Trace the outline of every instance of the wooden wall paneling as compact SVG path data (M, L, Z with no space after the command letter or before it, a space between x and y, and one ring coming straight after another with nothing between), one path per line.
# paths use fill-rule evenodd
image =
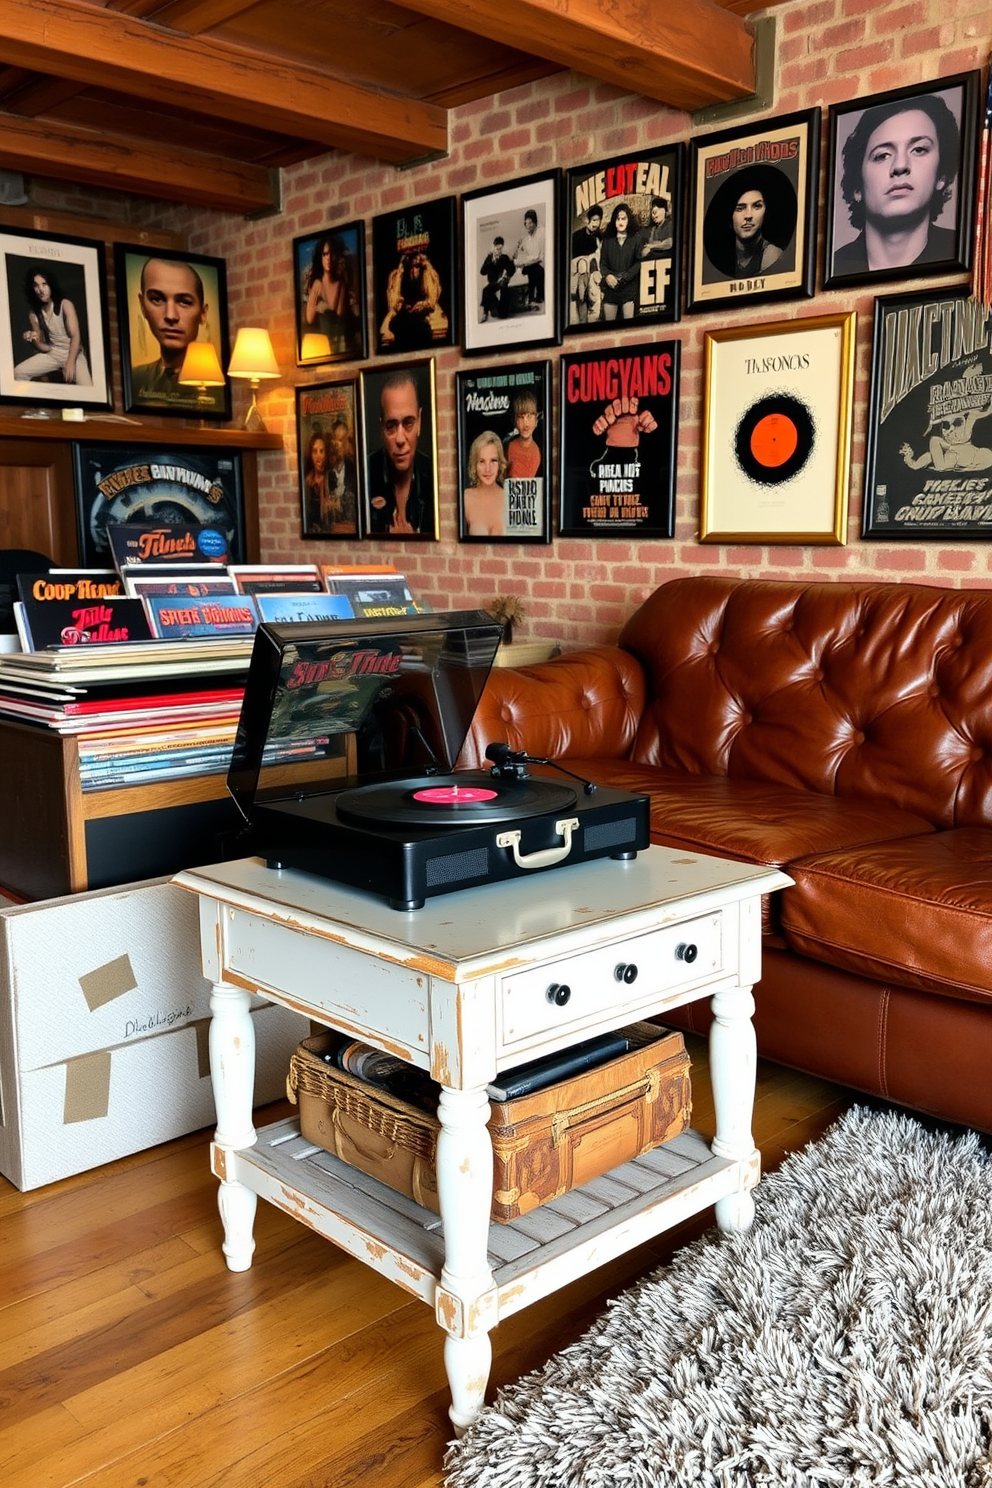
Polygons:
M46 554L59 566L71 567L80 562L76 524L71 445L58 441L0 439L0 548L26 548Z

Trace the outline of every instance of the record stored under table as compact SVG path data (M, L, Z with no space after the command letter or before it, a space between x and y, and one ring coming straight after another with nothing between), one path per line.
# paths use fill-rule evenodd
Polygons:
M628 862L603 860L442 896L417 911L399 913L375 897L307 874L271 869L255 858L183 872L174 881L199 895L203 974L213 983L210 1052L218 1124L212 1152L229 1269L250 1267L257 1196L268 1200L431 1305L441 1328L456 1431L470 1426L481 1410L491 1364L490 1330L500 1320L713 1204L721 1229L748 1228L761 1163L750 1132L756 1064L751 987L760 975L760 896L792 882L778 870L653 846ZM711 1145L693 1131L509 1224L491 1225L492 1163L486 1088L498 1072L704 996L713 1001L710 1058L717 1132ZM399 1056L430 1073L442 1085L437 1163L441 1219L302 1139L295 1119L256 1132L252 1124L254 1061L251 992Z

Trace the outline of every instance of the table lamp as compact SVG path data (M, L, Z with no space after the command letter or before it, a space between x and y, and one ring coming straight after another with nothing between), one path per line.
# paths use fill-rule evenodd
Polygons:
M204 341L192 341L187 348L177 381L183 385L193 385L197 387L197 409L201 414L213 408L213 400L207 391L208 387L224 387L225 379L216 350L212 342Z
M228 369L228 376L249 379L252 395L252 400L244 425L246 429L264 432L266 427L257 406L256 400L259 381L264 378L278 378L280 374L268 332L261 328L243 328L238 330Z

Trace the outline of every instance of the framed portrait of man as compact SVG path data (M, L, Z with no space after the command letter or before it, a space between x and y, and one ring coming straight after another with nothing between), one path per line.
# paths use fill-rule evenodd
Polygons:
M431 357L376 369L363 369L360 377L363 432L364 535L383 539L438 540L438 513L435 362Z
M367 356L365 238L365 221L354 221L295 238L293 242L293 257L298 366L319 365L361 359Z
M77 406L100 409L112 408L112 392L109 374L105 244L81 238L4 229L0 233L0 261L4 293L0 298L0 402L27 402L38 405Z
M704 136L691 141L689 171L690 219L686 309L699 312L723 306L812 296L814 288L816 191L821 113L816 108Z
M412 354L457 344L455 256L456 197L451 196L377 215L372 222L374 304L373 341L376 354Z
M580 333L625 323L672 323L680 317L682 244L684 233L683 190L683 144L673 143L656 149L647 148L570 169L565 173L562 232L562 275L567 295L564 326L565 333Z
M967 270L972 262L974 193L981 74L973 71L852 101L831 108L826 191L827 215L824 286L925 276Z
M307 538L361 537L362 510L358 450L358 383L356 379L337 383L300 385L296 389L296 415L302 510L302 535Z
M560 307L561 293L557 247L561 172L557 168L498 186L481 188L462 195L463 350L469 354L556 345L560 342Z
M118 243L115 247L115 272L125 412L224 420L231 419L230 383L203 387L179 381L188 346L194 342L211 343L225 377L229 356L226 268L224 259Z

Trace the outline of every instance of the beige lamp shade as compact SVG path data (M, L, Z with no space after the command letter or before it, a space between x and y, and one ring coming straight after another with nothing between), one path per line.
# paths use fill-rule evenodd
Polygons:
M330 357L331 352L330 339L326 334L308 332L303 335L300 354L303 361Z
M233 377L246 378L256 382L261 379L279 377L280 373L268 332L262 328L241 328L237 333L234 347L228 367L228 374Z
M181 384L207 387L225 386L225 377L215 348L212 342L193 341L187 348L178 380Z

